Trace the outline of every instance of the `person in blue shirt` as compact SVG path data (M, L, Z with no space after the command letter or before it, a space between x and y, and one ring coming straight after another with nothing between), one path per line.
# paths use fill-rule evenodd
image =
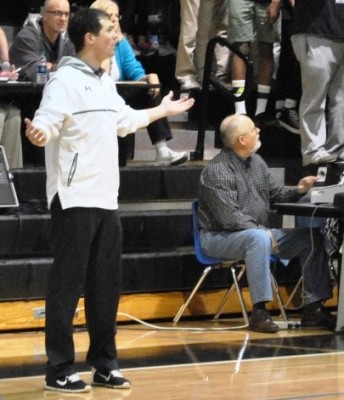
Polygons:
M116 81L138 81L150 84L160 84L157 74L152 73L147 74L142 65L136 58L133 50L129 42L122 33L119 22L119 8L117 3L112 0L97 0L91 4L90 8L100 9L106 12L110 17L117 30L118 35L114 57L108 61L103 66L105 70L109 72L110 76ZM176 152L170 149L167 145L167 141L172 139L172 133L167 118L164 118L149 125L147 129L149 135L152 143L156 148L156 157L153 164L165 166L181 164L188 160L188 156L186 152ZM132 107L138 109L154 107L161 102L160 91L160 87L150 88L146 91L142 90L136 91L129 93L126 99Z

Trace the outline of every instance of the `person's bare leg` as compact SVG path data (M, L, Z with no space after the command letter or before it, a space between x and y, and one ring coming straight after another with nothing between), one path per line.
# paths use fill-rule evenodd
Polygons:
M232 85L235 97L239 97L243 92L245 87L246 67L245 62L239 57L234 54L233 53L231 63L231 69ZM235 101L235 112L238 114L247 114L246 108L245 101ZM243 43L237 43L238 48L244 55L248 55L250 50L250 42L245 42Z

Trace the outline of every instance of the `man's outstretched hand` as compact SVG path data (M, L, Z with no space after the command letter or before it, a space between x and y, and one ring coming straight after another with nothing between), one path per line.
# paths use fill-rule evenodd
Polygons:
M31 119L25 118L24 121L26 125L26 129L25 134L32 144L33 144L39 147L43 147L46 145L47 141L47 137L45 133L41 130L37 128L33 127Z
M193 98L183 97L182 97L177 100L173 100L173 92L171 91L162 99L161 106L165 107L166 115L167 116L177 115L187 111L193 106L195 101Z

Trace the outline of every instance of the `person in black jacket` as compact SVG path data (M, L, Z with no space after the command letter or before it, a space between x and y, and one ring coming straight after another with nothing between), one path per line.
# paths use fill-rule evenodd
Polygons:
M67 27L70 15L70 6L68 0L45 0L41 15L30 13L22 29L17 34L9 51L10 62L21 68L19 76L19 80L36 82L37 70L37 66L43 54L47 61L48 73L55 71L58 63L63 56L71 55L75 54L74 46L69 39L67 31ZM23 140L23 161L25 166L44 166L44 154L42 149L33 146L28 140ZM38 107L41 99L40 95L30 95L22 96L17 101L17 105L21 109L22 115L32 118L35 111Z
M29 81L36 81L37 66L43 54L47 60L48 71L54 71L59 61L63 56L70 55L74 55L75 51L66 31L70 14L70 6L68 0L46 0L43 7L42 15L38 17L34 14L28 18L25 25L16 36L10 49L9 54L11 62L21 68L19 79Z

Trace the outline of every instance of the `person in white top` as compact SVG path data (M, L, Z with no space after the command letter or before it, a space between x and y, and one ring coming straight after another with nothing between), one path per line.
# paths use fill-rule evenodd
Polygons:
M187 111L194 103L193 99L172 100L173 92L164 97L159 106L145 110L135 110L127 106L116 90L116 85L108 74L103 73L101 66L103 61L113 56L115 41L114 27L107 13L94 9L80 9L71 19L68 32L76 50L76 57L69 56L62 59L55 74L45 86L41 104L32 121L25 119L27 137L35 146L45 146L48 204L51 210L53 241L53 264L49 277L46 301L46 349L48 360L44 389L65 392L88 392L92 388L76 375L74 364L75 354L72 334L73 328L72 322L80 295L84 294L85 312L90 339L86 360L92 368L92 384L114 388L130 388L131 384L119 371L114 337L116 332L116 318L121 288L121 274L122 230L117 210L118 206L117 198L119 183L118 151L117 136L124 136L158 119Z

